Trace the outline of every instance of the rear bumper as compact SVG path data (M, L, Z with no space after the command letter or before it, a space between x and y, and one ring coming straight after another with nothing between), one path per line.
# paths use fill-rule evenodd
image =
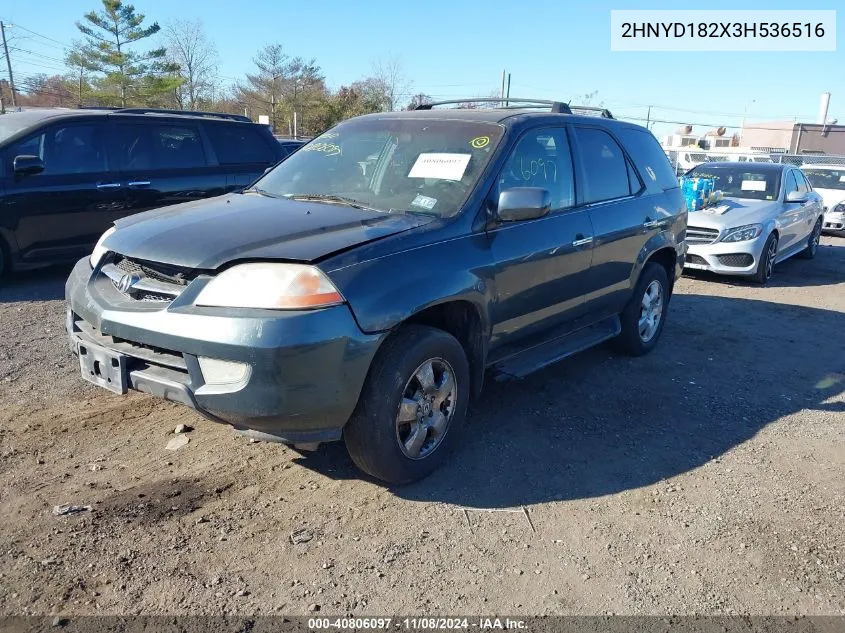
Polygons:
M127 387L192 407L210 419L285 442L302 443L340 439L342 428L355 408L370 364L384 335L363 335L346 305L320 310L296 312L199 308L190 304L191 287L166 307L144 305L130 306L105 279L94 279L86 258L76 264L66 284L67 326L71 349L77 353L80 345L95 345L126 356ZM239 383L224 386L207 384L200 363L200 357L247 364L247 377Z

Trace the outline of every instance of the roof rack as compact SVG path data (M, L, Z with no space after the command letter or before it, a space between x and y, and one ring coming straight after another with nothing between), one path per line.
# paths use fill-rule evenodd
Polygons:
M114 112L133 114L163 114L224 119L246 122L252 122L250 118L243 115L202 111L183 110L175 109L143 108L134 107L130 108L109 106L79 106L79 109L106 110Z
M571 105L564 102L539 99L508 98L503 99L497 98L472 98L432 102L416 106L415 110L430 110L434 106L468 103L496 103L501 104L498 109L521 109L541 107L550 107L550 111L554 113L575 114L583 113L590 114L610 119L614 118L608 109L599 107Z
M495 98L472 98L441 101L422 104L416 106L415 110L430 110L435 106L468 103L506 103L503 107L508 109L519 108L528 108L546 106L550 106L550 111L554 113L559 113L572 114L567 103L557 101L536 99L510 98L505 99ZM511 106L510 103L521 104L527 104L519 106Z

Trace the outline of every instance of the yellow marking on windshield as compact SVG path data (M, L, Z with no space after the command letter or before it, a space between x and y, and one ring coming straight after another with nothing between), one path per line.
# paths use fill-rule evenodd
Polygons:
M470 142L471 146L476 149L481 149L485 147L489 144L490 140L489 136L480 136L473 138Z

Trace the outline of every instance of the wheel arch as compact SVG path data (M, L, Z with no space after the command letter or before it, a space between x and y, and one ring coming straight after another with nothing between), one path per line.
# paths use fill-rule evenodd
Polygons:
M640 252L630 278L630 292L633 293L643 271L649 263L654 262L662 266L666 271L670 286L669 291L670 297L675 283L681 275L680 260L683 244L670 239L665 231L655 236L646 243Z
M467 299L450 299L424 307L411 314L392 330L396 331L406 324L426 325L446 332L455 337L464 349L470 368L473 396L477 397L482 390L487 346L487 326L482 308L476 303Z

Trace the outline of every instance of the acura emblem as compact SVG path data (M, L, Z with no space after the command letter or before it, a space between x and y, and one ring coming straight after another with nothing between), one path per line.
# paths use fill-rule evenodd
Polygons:
M140 279L137 275L128 274L124 274L115 284L117 289L122 293L126 294Z

